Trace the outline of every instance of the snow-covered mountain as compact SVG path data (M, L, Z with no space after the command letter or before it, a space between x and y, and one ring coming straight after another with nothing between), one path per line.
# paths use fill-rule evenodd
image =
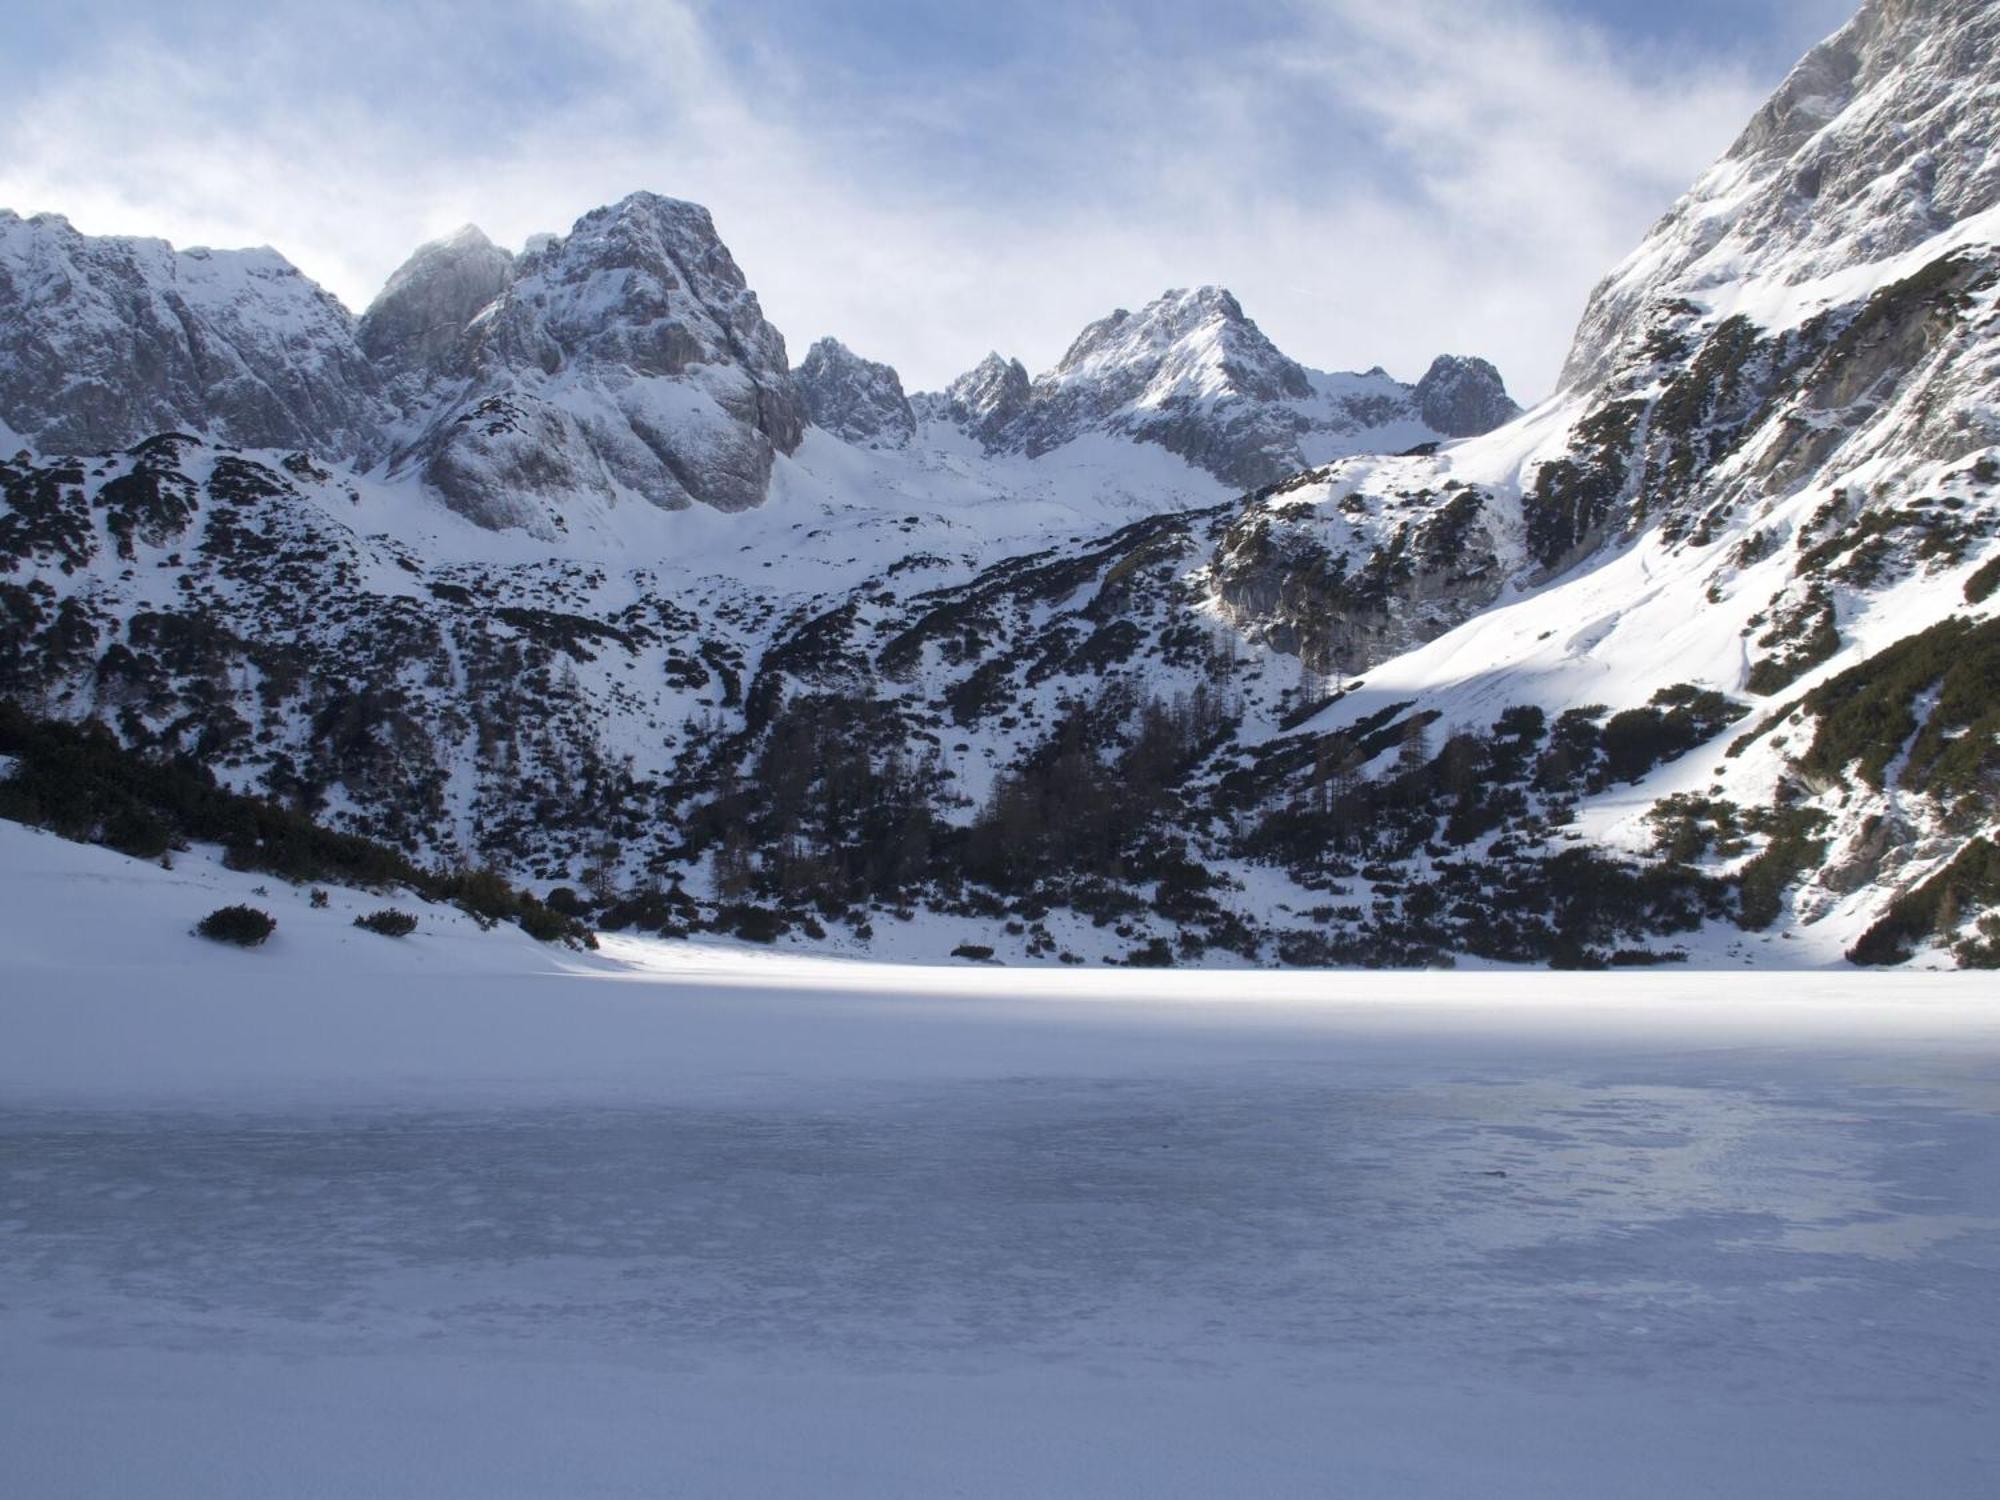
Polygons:
M512 254L472 226L416 250L358 320L272 251L175 251L160 241L84 237L58 217L0 218L0 423L39 452L106 452L172 429L239 446L298 449L417 485L485 528L522 530L557 551L578 531L618 530L613 512L638 506L746 511L769 497L778 459L796 454L808 424L862 450L923 450L903 471L921 476L968 433L992 456L1044 454L1102 437L1159 444L1227 484L1267 483L1307 461L1489 429L1514 411L1494 370L1482 361L1443 360L1419 388L1383 376L1318 377L1277 352L1225 291L1168 294L1136 318L1121 312L1087 330L1060 366L1037 382L997 357L941 395L908 400L895 371L823 339L796 371L705 208L638 192ZM918 444L919 413L937 428ZM1171 486L1158 506L1185 503Z
M2000 621L2000 111L2000 20L1987 4L1876 0L1797 70L1730 153L1591 299L1559 395L1521 416L1483 361L1441 358L1421 382L1312 372L1277 351L1225 291L1178 292L1094 323L1044 376L995 354L941 393L905 397L895 372L823 340L795 372L703 210L640 194L512 257L471 230L418 252L356 326L331 313L307 350L353 372L356 435L319 443L290 428L257 447L194 387L135 387L102 418L122 452L50 437L88 407L41 366L0 414L35 450L0 466L0 692L45 713L104 719L132 744L197 753L222 774L428 856L490 860L542 886L591 880L605 922L806 937L838 921L864 950L929 954L941 933L1004 956L1307 962L1644 961L1666 935L1711 961L1897 959L1938 938L1973 962L2000 942ZM114 375L144 363L101 297L86 319L8 275L23 311L8 348L69 347ZM164 246L142 258L148 300L178 264ZM142 437L155 409L195 436ZM65 265L113 255L85 240Z
M417 252L362 321L362 337L416 377L404 399L403 420L411 434L393 454L389 472L415 472L455 509L486 526L518 526L548 540L567 529L576 510L639 502L674 510L699 501L730 512L762 503L776 454L796 449L806 421L803 406L791 382L783 338L770 326L704 208L643 193L582 217L566 237L538 239L520 257L504 260L474 232ZM459 322L455 337L438 336L445 321Z
M309 448L335 459L365 456L382 420L375 372L355 341L354 320L342 306L272 250L175 250L163 240L85 236L56 214L26 218L0 209L0 421L45 452L103 452L163 430L197 429L220 441L255 446Z
M448 375L467 377L473 373L468 332L480 315L500 298L513 280L515 256L491 241L475 225L466 225L450 236L420 247L391 277L359 322L355 332L362 351L392 383L397 404L407 407L421 404L429 381Z
M2000 112L2000 10L1962 0L1878 0L1803 62L1734 146L1590 300L1557 398L1512 425L1433 456L1337 464L1249 507L1207 579L1213 603L1251 635L1304 650L1329 670L1370 670L1369 684L1323 721L1347 723L1401 697L1422 698L1451 722L1483 722L1512 702L1636 709L1679 681L1707 686L1744 704L1751 733L1583 819L1584 829L1615 846L1651 847L1664 794L1725 874L1800 883L1786 909L1805 925L1904 908L1905 939L1947 909L1955 935L2000 898L1991 856L2000 772L1992 672L2000 505ZM1381 606L1357 584L1454 510L1470 542L1439 569L1416 560L1404 601L1449 628L1415 651L1410 628L1379 633ZM1747 804L1765 827L1791 830L1760 840L1739 826Z
M1416 387L1400 384L1381 370L1341 375L1310 371L1280 352L1222 287L1167 292L1136 314L1120 309L1085 328L1053 370L1031 381L1020 363L993 354L940 395L925 398L926 411L956 423L992 450L1041 455L1091 433L1112 432L1159 445L1241 490L1267 484L1314 463L1357 451L1388 451L1490 431L1519 413L1497 371L1484 360L1442 356Z
M814 344L795 374L795 382L812 423L847 442L870 448L900 448L908 445L916 433L916 416L896 371L886 364L864 360L834 338L824 338Z

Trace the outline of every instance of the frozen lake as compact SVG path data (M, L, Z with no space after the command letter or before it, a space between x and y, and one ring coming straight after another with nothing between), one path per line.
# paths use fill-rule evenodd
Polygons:
M2000 1463L2000 997L1991 981L1837 976L1217 976L892 970L627 947L587 963L441 931L427 950L291 923L292 946L245 956L123 938L82 946L55 914L10 939L0 998L0 1439L10 1496L1227 1495L1990 1496Z

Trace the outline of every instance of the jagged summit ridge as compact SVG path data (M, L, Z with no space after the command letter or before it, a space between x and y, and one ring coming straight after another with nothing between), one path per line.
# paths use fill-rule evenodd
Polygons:
M918 909L991 933L1002 901L1032 903L1007 957L1179 961L1222 949L1259 962L1636 961L1661 937L1711 953L1831 963L1912 901L1897 930L1994 958L1996 881L2000 761L1989 688L2000 625L2000 251L1981 199L1858 188L1860 204L1957 206L1880 260L1872 226L1796 210L1795 161L1827 139L1901 159L1882 101L1987 97L1984 10L1910 8L1896 67L1857 51L1777 108L1734 184L1699 189L1628 268L1635 301L1604 327L1605 371L1488 437L1442 441L1504 395L1478 360L1444 357L1417 384L1302 369L1307 397L1247 393L1283 366L1263 356L1234 298L1188 291L1094 323L1043 381L996 354L943 395L915 399L913 451L860 451L823 432L774 465L780 503L722 525L683 525L606 482L621 523L544 549L443 528L415 487L331 465L163 438L83 465L47 455L0 461L0 590L14 634L0 695L112 721L116 734L165 753L197 751L223 774L440 858L480 859L574 890L609 838L624 850L618 918L652 930L831 931L840 910L887 935ZM532 244L427 393L523 466L597 457L624 391L705 393L706 361L642 375L670 322L722 328L648 206L628 226ZM1241 495L1169 458L1167 445L1218 468L1258 451L1315 466ZM521 500L520 525L557 529L589 493L500 488L473 472L467 492ZM1077 408L1075 445L1026 456L1064 389ZM1813 260L1835 228L1856 255ZM616 330L567 313L594 297Z
M244 446L291 448L419 476L452 507L485 526L522 527L553 540L577 511L637 502L675 508L698 502L733 511L762 503L776 454L795 450L807 419L778 332L770 326L704 207L643 192L581 217L567 236L539 236L517 257L471 226L417 250L359 320L272 250L176 250L161 241L83 235L59 217L0 217L0 421L43 450L111 451L168 429Z
M1253 488L1346 453L1393 450L1479 431L1513 409L1490 366L1410 388L1381 373L1326 377L1283 355L1222 287L1179 289L1085 327L1053 370L1034 380L1020 363L994 353L940 395L909 399L893 369L823 341L798 373L704 207L644 191L582 216L566 235L538 235L513 254L470 225L414 251L358 320L273 252L175 252L160 242L89 240L60 221L7 221L6 287L20 313L0 345L0 419L35 446L110 450L171 427L250 446L300 448L419 480L449 507L487 528L520 528L553 543L580 521L594 529L618 506L749 508L765 500L778 456L795 452L809 421L852 446L895 452L911 445L926 420L960 428L989 452L1038 459L1089 436L1157 444L1231 487Z
M1304 368L1282 354L1244 313L1235 296L1219 286L1167 291L1135 315L1122 308L1084 329L1053 370L1036 383L1051 402L1073 397L1105 405L1101 415L1109 416L1120 407L1159 408L1179 402L1236 397L1255 400L1306 399L1312 391Z
M922 408L964 428L992 448L1004 445L1014 424L1028 408L1032 386L1027 370L1018 359L1010 359L991 351L979 364L953 381L939 397L920 398Z
M159 239L85 236L58 214L25 218L0 209L0 419L49 451L99 452L169 428L199 432L221 441L257 446L301 446L337 457L360 457L368 451L381 421L376 374L357 346L349 312L272 249L178 250Z
M955 422L993 449L1044 455L1092 432L1109 432L1161 445L1226 482L1248 490L1337 456L1371 448L1391 452L1422 443L1485 433L1518 413L1495 369L1484 361L1440 360L1419 387L1404 385L1377 368L1364 374L1332 375L1311 371L1278 350L1227 289L1212 285L1168 291L1135 313L1121 308L1084 328L1054 368L1031 381L1021 364L993 354L922 409Z
M695 502L738 511L763 501L775 454L796 448L807 419L788 369L783 339L768 322L704 207L642 192L581 217L567 237L541 237L510 259L474 231L423 249L392 281L365 321L364 334L411 373L403 405L409 435L396 451L394 467L415 470L455 508L488 526L521 526L548 536L565 529L570 511L637 501L674 510ZM402 326L429 330L412 339L391 334Z
M864 359L830 336L815 343L794 374L794 381L812 423L857 446L876 448L906 447L916 431L916 417L896 371L888 365Z
M1851 22L1805 57L1724 156L1668 214L1640 248L1595 290L1561 377L1566 389L1586 388L1629 359L1650 335L1646 310L1677 299L1726 313L1745 306L1767 325L1808 315L1840 296L1837 286L1816 293L1814 283L1912 252L1949 228L1977 221L2000 206L2000 7L1983 0L1869 0ZM1744 295L1753 285L1766 288L1759 298Z

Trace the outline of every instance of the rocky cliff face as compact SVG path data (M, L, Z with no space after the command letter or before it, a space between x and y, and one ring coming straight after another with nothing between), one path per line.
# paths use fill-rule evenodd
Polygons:
M1870 0L1851 23L1805 58L1732 147L1592 297L1563 374L1566 388L1584 390L1643 360L1647 341L1662 311L1681 298L1725 317L1739 308L1762 324L1787 305L1822 308L1850 298L1861 268L1884 263L1924 246L1950 226L1971 223L2000 204L2000 156L1996 156L1995 57L2000 55L2000 12L1984 0ZM1773 295L1756 305L1742 294L1753 285Z
M418 381L451 374L468 375L469 330L477 317L501 297L513 278L514 256L493 243L475 226L468 225L449 237L421 247L391 278L356 326L361 350L388 376L416 376Z
M1249 635L1309 652L1325 641L1338 669L1378 669L1445 704L1490 704L1519 683L1571 713L1698 685L1754 707L1754 727L1718 750L1700 790L1691 782L1621 834L1743 884L1742 920L1756 932L1790 919L1799 937L1846 923L1859 962L1896 961L1934 940L1973 962L2000 932L2000 874L1994 873L2000 742L1991 689L1971 686L1993 649L2000 556L2000 9L1952 0L1877 0L1804 61L1733 147L1591 299L1556 399L1504 431L1422 458L1347 461L1292 492L1253 498L1202 579L1213 607ZM1416 566L1410 540L1460 507L1477 507L1464 572ZM1354 589L1397 561L1403 590Z
M1747 564L1787 545L1806 553L1842 529L1913 547L1922 529L1897 520L1932 469L1963 463L2000 441L1994 305L2000 282L2000 111L2000 12L1985 4L1929 0L1879 0L1804 60L1736 144L1591 298L1565 369L1565 390L1520 431L1453 451L1413 472L1361 461L1330 477L1341 507L1321 520L1327 545L1351 532L1344 513L1381 512L1465 485L1488 494L1517 586L1535 586L1597 565L1611 552L1650 537L1674 553L1719 553L1732 537ZM1827 659L1840 643L1838 591L1808 566L1765 601L1764 620L1750 632L1742 685L1775 693ZM1440 362L1421 388L1440 423L1483 402L1484 374L1464 363ZM1779 518L1791 500L1818 491L1821 520L1802 530ZM1225 572L1217 577L1224 602L1238 598Z
M862 359L834 338L824 338L814 344L793 377L811 422L845 441L868 448L899 448L907 446L916 431L916 418L896 371L888 365Z
M1023 364L992 352L971 370L956 378L941 395L920 395L914 403L921 414L942 419L962 428L993 450L1005 446L1030 401L1031 381Z
M645 193L585 216L565 238L546 237L517 259L471 228L417 251L359 321L272 251L175 251L160 241L84 237L59 218L0 215L0 420L43 450L107 451L174 428L249 447L296 448L418 474L453 508L487 526L525 528L553 540L577 507L643 502L673 509L696 502L736 511L762 502L775 454L795 449L807 420L783 348L703 208Z
M1526 521L1537 564L1559 570L1597 546L1655 525L1697 547L1778 499L1868 465L1883 497L1923 464L1956 461L2000 441L1990 303L2000 268L2000 112L2000 12L1988 4L1941 0L1878 0L1804 60L1732 149L1591 299L1564 374L1574 418L1567 447L1527 476Z
M1296 657L1311 671L1334 677L1349 677L1449 632L1492 604L1506 584L1505 545L1490 494L1456 480L1435 491L1415 484L1408 493L1355 486L1336 469L1308 472L1245 503L1220 540L1211 565L1199 575L1222 614L1271 648ZM1418 461L1384 461L1384 468L1420 471Z
M309 448L339 458L368 454L382 421L376 374L355 343L352 320L343 307L272 250L175 250L161 240L83 236L59 216L20 217L0 209L0 419L45 451L100 452L163 430L196 431L233 444Z
M766 498L776 457L794 451L809 420L853 445L885 451L909 447L923 420L957 426L990 452L1041 457L1092 433L1161 446L1227 484L1249 490L1344 453L1400 449L1485 430L1515 410L1490 364L1445 358L1414 388L1377 371L1336 377L1309 371L1277 350L1225 290L1171 292L1134 314L1121 310L1085 329L1055 369L1032 381L1019 362L992 355L941 394L908 399L894 371L824 340L797 374L704 208L643 192L581 218L566 237L541 236L516 257L471 226L416 251L358 321L271 252L175 252L160 242L85 238L58 219L0 221L0 342L0 419L37 447L118 448L170 427L248 446L299 448L416 477L455 511L488 528L522 529L550 542L624 504L745 510Z
M449 337L431 314L454 316L479 299L503 269L487 247L468 239L425 250L398 274L365 322L367 335L417 377L404 394L408 437L394 457L396 469L414 469L456 509L487 526L521 526L551 538L566 527L568 511L638 501L673 510L697 502L737 511L762 503L776 454L796 449L807 417L790 378L783 338L768 323L704 208L640 193L581 218L567 237L543 239L505 268L504 285Z
M1085 329L1055 368L1035 381L1028 406L1011 436L1032 455L1052 450L1091 430L1114 430L1160 444L1228 482L1251 488L1296 467L1297 404L1309 401L1314 391L1304 369L1275 348L1224 289L1206 287L1187 292L1169 292L1135 315L1121 309Z
M1424 424L1447 438L1460 439L1482 435L1503 425L1520 414L1520 407L1509 397L1500 373L1490 362L1478 358L1446 355L1438 357L1416 387L1412 399Z
M1021 366L995 355L958 380L930 409L955 422L992 449L1040 456L1092 433L1111 433L1164 447L1225 482L1247 490L1269 484L1337 453L1386 451L1488 431L1518 413L1492 367L1482 361L1440 360L1421 387L1405 386L1378 370L1359 375L1326 375L1308 370L1278 350L1227 291L1212 286L1166 293L1135 314L1121 309L1084 329L1055 368L1030 382Z

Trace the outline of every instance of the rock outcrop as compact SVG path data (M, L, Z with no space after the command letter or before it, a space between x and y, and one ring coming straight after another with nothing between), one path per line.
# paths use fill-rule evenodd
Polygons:
M991 449L1005 446L1014 426L1028 408L1032 383L1020 360L1004 358L994 351L969 371L955 379L940 396L920 398L923 409L966 430Z
M488 239L476 226L467 225L451 236L422 246L396 271L358 323L357 336L363 352L389 376L413 372L421 376L470 372L457 368L469 348L467 333L477 317L503 294L513 277L514 256Z
M466 235L418 253L368 316L368 332L412 359L418 380L405 396L411 436L398 448L396 468L416 468L450 505L482 524L556 532L571 508L640 501L673 510L697 502L734 512L763 502L775 455L797 448L807 415L789 372L783 339L767 321L705 208L643 192L582 217L566 237L541 239L510 264L504 289L478 307L454 339L433 330L398 339L396 329L423 324L426 307L459 312L484 290L494 259Z
M1448 438L1461 439L1484 435L1519 416L1520 407L1509 397L1500 373L1490 362L1479 358L1447 355L1437 358L1413 392L1417 412L1427 426Z
M793 377L812 423L859 447L900 448L908 445L916 430L916 418L896 371L890 366L861 358L835 339L825 337L813 345Z
M196 432L222 442L263 447L307 447L335 457L362 457L377 440L381 418L377 376L355 341L352 316L273 249L177 251L161 239L84 236L60 215L19 216L0 209L0 420L44 451L94 453L127 446L164 429Z

